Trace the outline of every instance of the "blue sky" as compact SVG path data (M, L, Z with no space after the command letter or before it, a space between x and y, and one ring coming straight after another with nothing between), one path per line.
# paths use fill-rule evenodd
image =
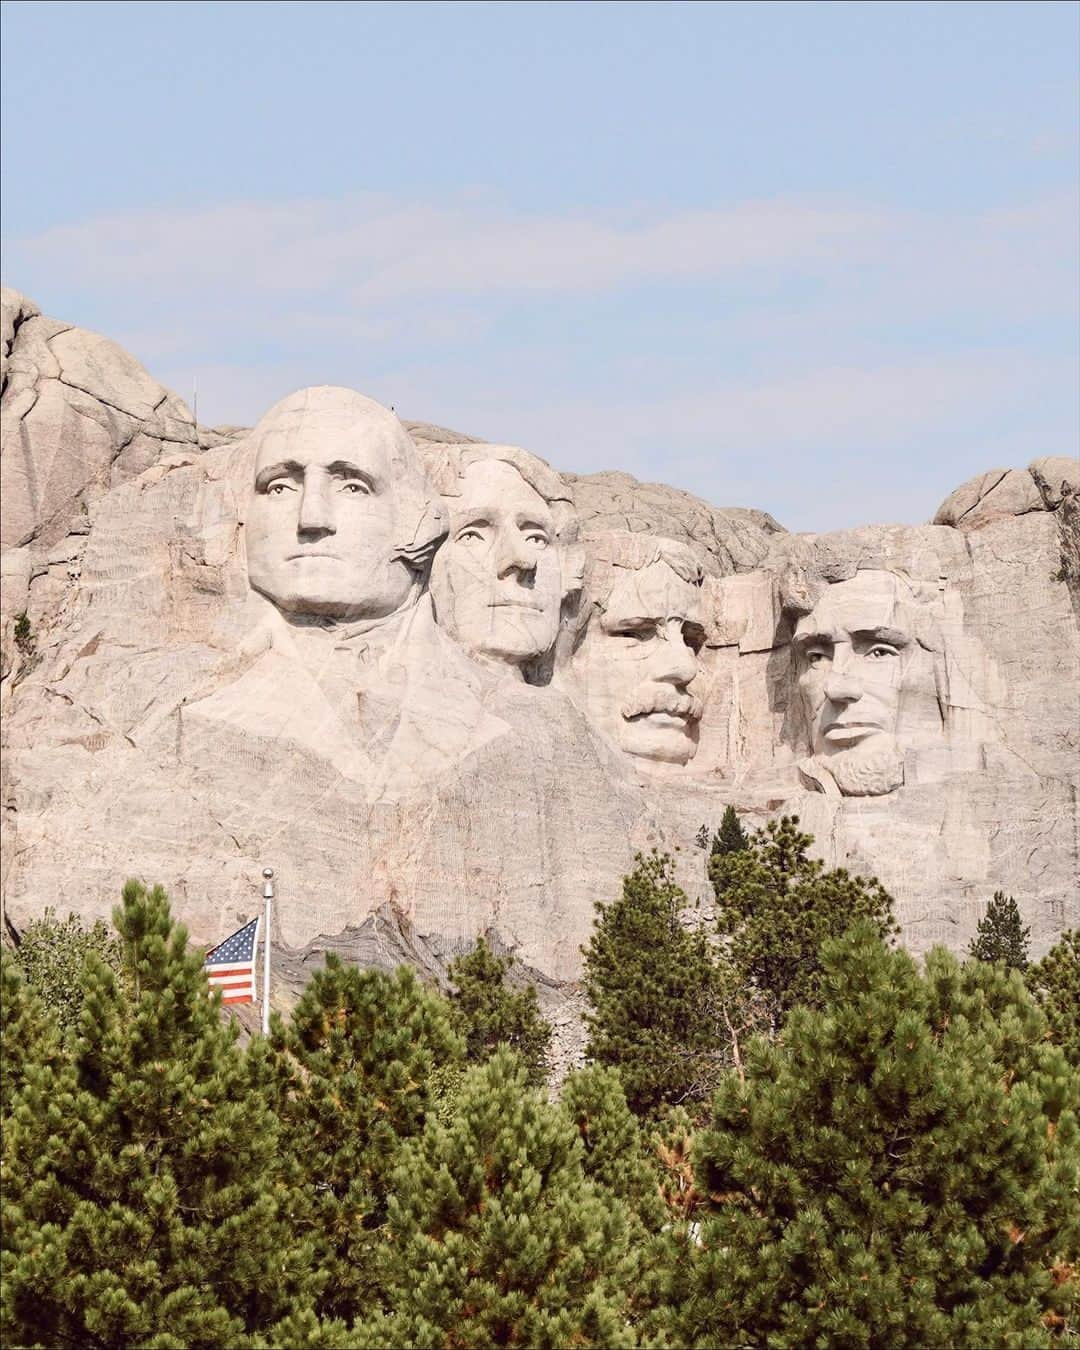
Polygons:
M35 3L3 4L3 277L55 316L112 335L213 422L251 422L276 399L306 383L346 383L395 406L399 413L535 449L564 470L622 469L690 489L719 505L761 505L798 530L926 520L946 493L975 472L1075 450L1078 432L1078 89L1080 9L1070 3L527 4Z

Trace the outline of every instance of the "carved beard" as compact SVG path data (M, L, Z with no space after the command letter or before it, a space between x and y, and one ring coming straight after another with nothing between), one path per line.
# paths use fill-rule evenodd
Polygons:
M809 776L822 771L833 779L841 795L857 797L886 795L901 786L904 781L904 767L903 758L894 736L874 736L868 743L825 756L815 756L808 762Z

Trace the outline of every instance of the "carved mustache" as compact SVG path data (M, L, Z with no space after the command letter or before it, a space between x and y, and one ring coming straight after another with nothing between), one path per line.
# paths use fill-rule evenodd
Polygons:
M633 700L622 708L622 715L625 720L629 720L654 713L664 713L692 720L700 719L703 709L701 700L687 693L675 690L661 688L650 692L647 697Z

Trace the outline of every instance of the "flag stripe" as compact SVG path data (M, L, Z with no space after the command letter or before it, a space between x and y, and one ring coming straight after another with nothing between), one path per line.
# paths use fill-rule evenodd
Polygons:
M261 924L260 918L256 918L221 942L203 958L210 989L219 991L223 1004L253 1003L257 1001L255 970L257 945Z

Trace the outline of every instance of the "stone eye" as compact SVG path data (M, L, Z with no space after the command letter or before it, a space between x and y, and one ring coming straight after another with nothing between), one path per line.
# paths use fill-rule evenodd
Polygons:
M283 482L271 483L267 490L267 495L274 496L281 496L289 489L289 485Z
M353 495L368 495L368 492L364 484L358 480L348 480L343 484L342 491Z
M705 632L695 625L685 625L682 630L683 641L688 648L696 654L700 653L704 646L705 640Z
M888 659L897 655L896 649L886 644L878 644L869 649L867 655L869 659L874 660Z

